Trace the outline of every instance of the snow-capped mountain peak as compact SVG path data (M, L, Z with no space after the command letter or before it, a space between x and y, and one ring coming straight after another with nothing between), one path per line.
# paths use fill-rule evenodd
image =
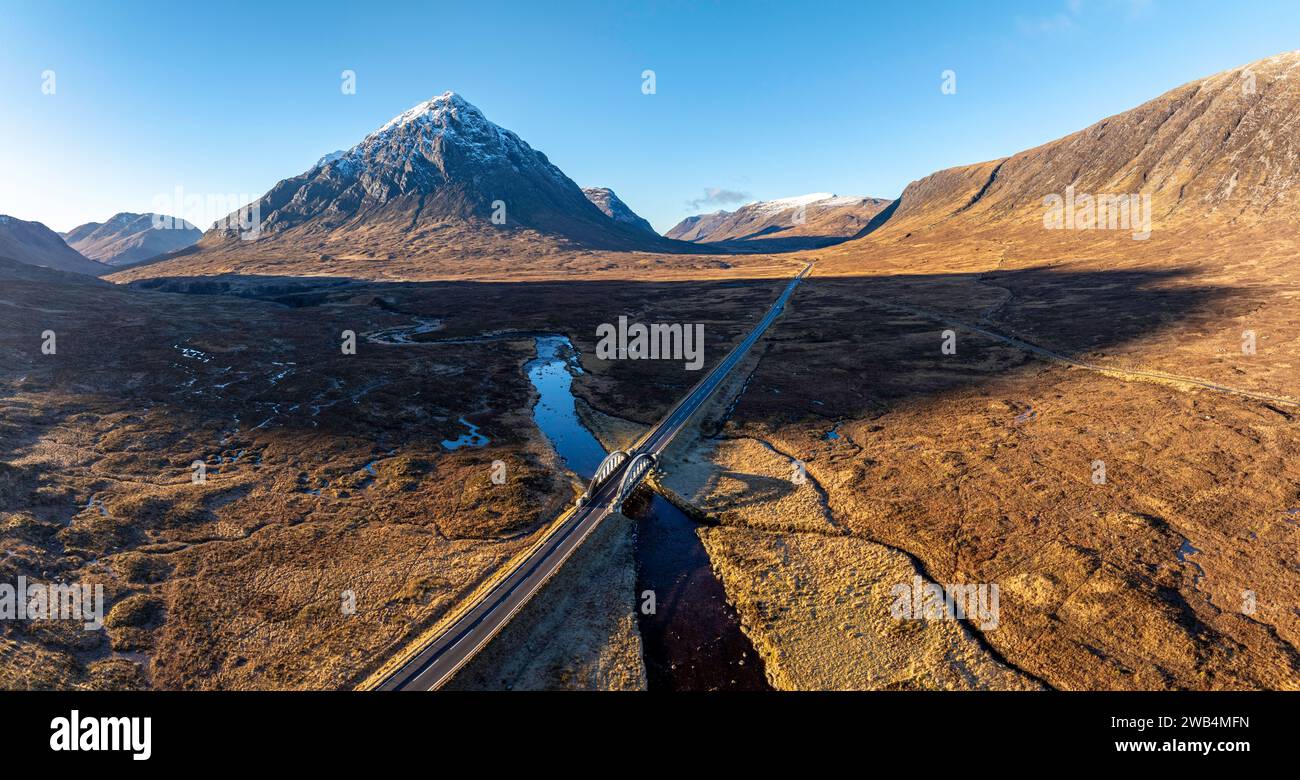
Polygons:
M488 120L478 108L455 92L449 91L420 103L390 119L348 150L325 155L315 167L328 167L341 176L351 178L362 176L378 167L406 168L422 159L445 173L449 156L479 166L517 168L521 165L534 167L540 162L541 173L558 181L567 179L562 172L513 133ZM413 184L425 177L420 171L408 177Z
M453 226L494 231L524 228L601 245L624 246L660 238L651 229L605 216L562 171L515 134L488 120L481 110L455 92L444 92L391 118L346 151L327 154L305 173L282 181L258 201L261 240L293 230L309 232L314 242L335 231L363 230L371 240L385 232L395 237ZM238 231L221 227L208 243L238 239Z
M402 136L423 144L431 144L438 136L451 136L455 140L477 148L480 153L496 153L498 147L509 144L526 146L520 139L487 119L480 110L456 93L449 91L413 107L391 119L350 150L346 156L351 157L361 150L390 143L397 137Z
M483 123L496 127L486 119L480 110L455 92L448 91L415 106L394 117L374 132L372 136L381 134L393 128L417 122L423 122L445 127L452 120L477 124Z

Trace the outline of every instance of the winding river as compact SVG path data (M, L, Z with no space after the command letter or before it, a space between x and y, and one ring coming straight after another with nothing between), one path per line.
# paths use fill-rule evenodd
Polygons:
M741 629L737 613L727 602L723 586L714 574L693 520L659 495L643 489L625 504L624 511L634 522L634 555L637 572L637 614L649 689L656 690L769 690L761 659ZM533 410L534 421L571 471L588 480L606 455L604 448L578 417L572 387L574 377L582 373L578 354L567 337L555 334L505 334L445 340L447 344L532 336L536 344L536 357L525 364L525 372L540 396ZM422 320L413 326L387 329L367 336L372 341L398 347L426 343L413 338L437 329L437 320ZM654 592L655 609L649 615L641 607L644 592ZM478 436L476 427L463 437Z
M636 522L634 552L637 571L638 606L643 603L639 595L652 590L656 606L652 615L637 609L649 689L654 690L769 690L761 660L742 630L735 610L727 603L723 586L714 574L693 520L661 496L644 491L628 501L623 510ZM536 336L537 357L526 365L526 373L540 396L533 413L536 424L572 471L588 480L606 454L604 448L578 418L572 392L573 376L582 372L575 349L564 335Z

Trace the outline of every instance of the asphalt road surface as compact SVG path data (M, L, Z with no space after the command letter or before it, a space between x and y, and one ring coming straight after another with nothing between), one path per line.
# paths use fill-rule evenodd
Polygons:
M376 686L377 690L435 690L443 685L498 633L607 517L614 512L623 470L635 455L642 453L660 454L779 315L797 286L812 271L809 263L787 286L762 319L746 337L648 432L629 453L629 457L592 495L585 505L569 509L562 520L545 540L477 600L447 628L412 658Z

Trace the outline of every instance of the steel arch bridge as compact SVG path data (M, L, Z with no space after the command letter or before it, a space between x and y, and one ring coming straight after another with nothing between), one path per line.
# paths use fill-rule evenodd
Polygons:
M642 479L657 464L658 458L654 453L640 453L633 457L625 470L614 500L611 505L614 511L621 512L623 503L631 494L640 483Z
M599 465L586 490L578 500L578 505L584 505L596 491L605 483L624 461L630 457L628 452L616 449L608 454Z

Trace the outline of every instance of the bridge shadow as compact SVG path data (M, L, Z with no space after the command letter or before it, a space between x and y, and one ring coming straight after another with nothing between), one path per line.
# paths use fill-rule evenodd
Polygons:
M797 487L789 478L778 478L752 473L733 470L725 470L712 477L704 492L732 508L742 508L750 506L759 506L771 501L776 501L793 493Z

